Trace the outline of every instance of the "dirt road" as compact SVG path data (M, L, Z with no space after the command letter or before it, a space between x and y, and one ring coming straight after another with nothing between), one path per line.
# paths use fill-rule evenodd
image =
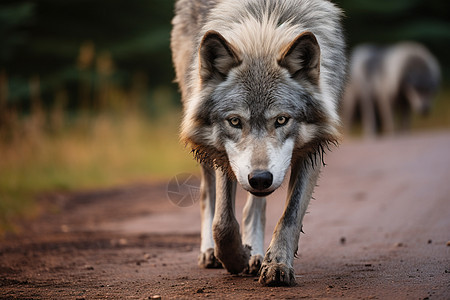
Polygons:
M49 212L30 224L26 224L22 233L0 241L0 298L53 299L111 299L186 298L288 299L311 298L441 299L450 299L450 147L450 131L370 142L346 141L326 158L326 164L304 223L305 234L300 239L299 257L295 263L297 287L264 287L259 285L256 277L228 275L224 269L206 270L197 268L200 223L198 203L186 208L177 207L168 200L166 183L136 185L105 190L43 196ZM283 188L268 200L267 214L266 245L270 240L270 235L283 209L285 192ZM245 196L243 192L238 191L237 215L240 219Z

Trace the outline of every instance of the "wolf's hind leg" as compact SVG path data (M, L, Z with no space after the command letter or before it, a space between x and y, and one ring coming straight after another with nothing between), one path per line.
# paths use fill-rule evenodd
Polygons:
M275 286L286 285L291 286L295 284L295 277L293 265L294 256L297 251L299 236L302 229L302 222L320 171L320 162L310 163L308 159L293 164L289 185L288 196L288 200L283 215L276 226L269 248L266 253L260 272L259 282L264 285Z
M220 260L223 265L230 273L235 274L242 272L247 265L250 257L250 250L248 246L243 246L239 230L239 225L234 214L234 206L236 187L236 181L231 179L220 170L216 170L216 204L213 225L213 234L215 245L215 256Z
M202 165L202 174L200 192L201 222L201 242L200 253L198 259L198 266L205 268L219 268L223 266L221 264L214 255L214 244L212 230L212 224L214 216L215 204L215 171L210 167Z
M249 194L243 212L243 222L242 220L243 227L242 234L243 244L251 246L251 256L248 263L248 267L245 271L250 274L255 275L259 272L264 256L264 235L266 216L265 218L266 203L266 199Z

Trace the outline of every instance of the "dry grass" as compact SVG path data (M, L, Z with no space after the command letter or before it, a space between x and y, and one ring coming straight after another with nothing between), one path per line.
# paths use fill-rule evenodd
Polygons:
M196 170L196 164L189 152L178 142L178 128L180 113L176 109L155 120L150 120L135 111L119 115L103 113L96 116L80 116L71 119L63 115L46 117L43 113L38 112L25 119L10 122L14 129L2 132L0 146L0 230L11 229L12 219L37 214L33 199L36 194L47 191L102 187L134 181L148 181L158 179L166 179L178 173ZM53 118L59 120L59 125L55 126Z
M45 113L37 107L30 116L24 117L9 111L0 118L3 122L0 127L0 234L6 230L14 230L12 226L14 218L32 217L39 212L34 200L37 194L48 191L69 190L104 187L139 181L165 180L181 172L198 172L197 164L187 150L178 142L178 126L181 114L178 108L167 106L166 95L155 95L155 102L165 107L159 117L152 119L138 112L139 109L123 110L123 106L113 109L111 113L87 114L79 114L75 117L70 117L64 113L62 107L56 107L51 112ZM439 96L429 118L415 117L413 121L414 130L431 130L450 127L450 90L443 90Z
M9 91L11 86L7 72L0 69L0 236L5 229L9 230L13 219L35 215L38 208L35 204L36 195L47 191L70 190L103 187L138 181L165 180L179 173L197 170L195 161L178 141L178 125L180 121L180 108L173 105L176 94L168 87L162 86L149 89L147 75L140 72L135 73L129 86L125 87L113 80L115 70L112 56L108 53L95 53L95 46L89 42L81 46L76 68L78 75L77 83L80 90L70 93L63 87L43 94L41 80L38 74L28 79L29 99L22 99L23 103L15 103L10 97ZM24 110L29 104L31 112L28 116ZM71 108L66 107L72 102Z
M442 89L437 96L429 116L425 117L418 116L414 116L413 121L413 129L421 131L424 130L433 130L445 128L450 128L450 89L447 87L446 89Z
M427 116L417 115L413 115L412 119L411 128L413 132L433 131L434 130L450 129L450 90L447 86L439 92L432 106L431 113ZM357 120L351 129L350 135L354 137L360 137L363 135L363 131L362 126L360 120Z

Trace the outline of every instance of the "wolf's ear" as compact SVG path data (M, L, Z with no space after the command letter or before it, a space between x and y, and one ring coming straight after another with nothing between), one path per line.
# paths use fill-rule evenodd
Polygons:
M316 38L312 32L304 32L297 36L282 52L281 57L278 61L279 65L289 71L292 77L298 80L306 79L317 86L319 82L320 66L320 48Z
M199 51L200 75L202 82L206 82L212 79L224 80L231 69L238 66L241 62L241 61L232 45L226 41L226 40L222 35L215 31L208 31L204 36L201 42Z

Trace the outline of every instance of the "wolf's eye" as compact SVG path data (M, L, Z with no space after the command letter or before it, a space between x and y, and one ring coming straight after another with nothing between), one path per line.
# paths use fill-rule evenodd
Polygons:
M290 118L283 116L281 116L276 119L275 126L276 128L281 127L287 124L287 123L289 119Z
M237 128L241 129L242 127L241 120L238 118L237 117L233 117L228 120L230 125L235 128Z

